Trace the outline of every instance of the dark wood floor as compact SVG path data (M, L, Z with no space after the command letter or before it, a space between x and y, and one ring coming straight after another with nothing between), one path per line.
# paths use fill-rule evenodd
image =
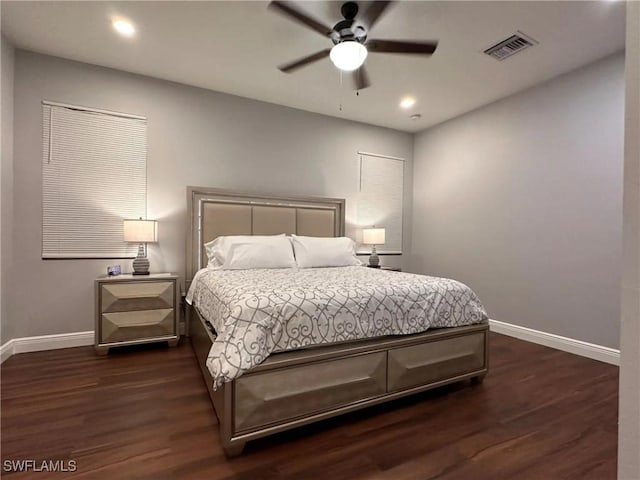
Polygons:
M246 479L251 480L282 479L475 479L614 479L616 473L618 368L612 366L492 333L490 373L482 385L455 385L334 419L305 428L249 443L242 457L226 460L219 444L215 418L192 349L187 342L174 349L150 347L98 357L90 347L16 355L1 366L1 460L76 460L78 472L61 474L3 473L6 478L100 478L113 479L142 478Z

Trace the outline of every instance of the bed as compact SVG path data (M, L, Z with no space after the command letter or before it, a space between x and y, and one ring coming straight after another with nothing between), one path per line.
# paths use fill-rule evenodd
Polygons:
M344 235L344 199L263 196L188 186L189 236L187 243L187 327L220 427L221 443L227 456L240 455L247 441L464 379L480 383L488 371L488 326L482 305L469 288L453 280L376 270L360 266L314 269L215 271L203 268L208 260L203 244L220 236L294 234L315 237L336 237ZM273 324L274 317L282 318L281 323ZM428 316L419 314L429 309Z

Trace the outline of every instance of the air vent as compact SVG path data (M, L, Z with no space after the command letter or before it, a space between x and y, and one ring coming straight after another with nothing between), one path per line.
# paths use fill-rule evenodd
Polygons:
M485 50L484 53L500 61L505 59L527 48L538 44L538 42L530 37L518 31L517 33L504 40Z

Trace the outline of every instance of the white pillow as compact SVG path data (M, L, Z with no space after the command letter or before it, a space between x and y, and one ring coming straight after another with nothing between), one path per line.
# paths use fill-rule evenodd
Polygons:
M221 267L224 263L232 245L236 243L253 244L263 243L271 241L275 239L281 238L286 238L284 233L279 235L272 235L268 236L264 235L256 235L252 236L248 235L226 236L220 236L204 245L208 259L208 267Z
M225 261L221 268L223 270L266 269L294 268L296 265L290 240L281 236L281 240L267 243L236 243L232 244Z
M355 243L352 239L345 237L309 237L292 235L292 241L297 265L301 268L346 266L361 265L361 262L355 257Z

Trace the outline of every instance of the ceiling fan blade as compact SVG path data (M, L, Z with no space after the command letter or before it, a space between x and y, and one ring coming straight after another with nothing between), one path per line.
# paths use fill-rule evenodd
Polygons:
M392 2L392 1L381 1L373 1L369 7L360 18L369 31L381 17Z
M328 56L331 50L328 48L323 50L294 61L289 63L278 66L281 71L286 73L290 73L297 69L324 58Z
M384 40L370 40L365 43L365 45L368 51L382 53L420 54L426 55L430 55L434 53L437 47L438 43L437 41L429 42L416 42L406 41Z
M310 17L305 13L302 12L293 7L286 2L278 1L271 1L268 6L269 8L273 8L289 17L290 18L308 27L326 37L332 33L332 29L325 25Z
M356 86L356 90L362 90L369 87L371 85L368 73L364 64L359 69L355 70L352 75Z

